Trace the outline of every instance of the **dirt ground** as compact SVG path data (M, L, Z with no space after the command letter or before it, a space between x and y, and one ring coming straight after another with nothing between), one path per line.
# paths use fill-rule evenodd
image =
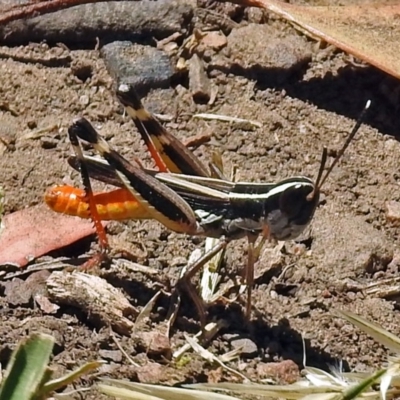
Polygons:
M320 47L284 22L256 10L245 10L227 4L213 7L207 13L219 16L211 29L226 32L227 43L222 49L210 48L201 53L215 98L213 104L202 104L193 100L189 79L185 73L175 76L169 87L151 91L142 101L152 112L171 117L164 126L183 141L199 134L212 136L210 141L196 149L195 154L206 161L214 149L221 151L226 170L238 166L237 179L258 182L275 181L298 174L316 178L323 146L329 149L329 163L340 148L367 100L372 99L372 106L359 132L325 185L323 199L310 228L297 242L287 242L279 253L268 245L256 266L257 278L253 292L253 314L250 332L243 322L243 311L237 302L230 305L218 304L210 308L208 319L225 318L229 324L209 344L208 349L219 356L245 343L242 356L228 364L253 380L291 381L302 367L303 353L302 336L306 343L307 365L328 368L342 361L346 370L370 371L386 361L387 351L357 329L332 315L333 308L351 310L378 323L395 334L400 335L397 295L388 296L370 288L371 284L379 288L390 280L396 283L400 261L398 248L399 228L387 218L388 201L395 208L400 206L398 83L382 73L335 49ZM66 163L71 150L66 131L73 118L83 115L90 119L113 146L129 159L139 158L146 166L151 166L150 159L130 120L125 116L112 91L113 81L98 50L58 45L29 44L15 48L0 47L0 182L6 194L5 214L43 203L44 190L53 185L65 183L80 186L79 175ZM86 360L103 359L108 362L99 375L138 381L170 384L239 379L191 353L179 364L160 352L151 353L135 335L115 335L121 346L141 367L133 367L118 349L108 327L97 328L80 309L62 304L56 313L46 313L31 299L21 304L9 302L10 280L0 283L0 364L5 365L15 344L30 333L40 331L56 335L56 345L53 364L58 374L76 367ZM174 282L193 250L203 247L203 239L172 233L158 223L150 221L111 222L107 229L112 246L125 248L137 255L137 261L158 271L157 279L137 272L121 280L115 276L104 277L125 294L134 307L140 311L165 282ZM174 351L185 343L184 335L198 332L198 318L191 302L185 298L168 345ZM246 242L242 240L229 245L223 269L223 282L235 278L246 261ZM56 261L59 256L73 258L94 253L98 246L93 236L33 262ZM149 332L165 331L165 317L170 298L163 294L143 331ZM194 119L193 114L206 112L257 121L260 127L248 124ZM293 361L283 373L271 367L285 360ZM78 383L78 387L87 387L96 382L96 377L90 376ZM93 389L79 398L102 399ZM59 63L41 62L46 57L60 59ZM206 19L198 19L198 27L207 28Z

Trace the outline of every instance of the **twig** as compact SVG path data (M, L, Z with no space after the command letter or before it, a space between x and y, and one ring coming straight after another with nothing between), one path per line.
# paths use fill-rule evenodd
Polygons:
M45 14L58 11L64 9L72 7L78 5L100 2L104 0L51 0L49 1L45 1L38 3L33 4L23 5L17 8L12 7L11 11L4 13L0 18L0 25L16 20ZM121 0L114 0L117 1L123 1Z
M245 119L223 115L212 114L206 113L200 113L202 114L197 114L192 117L197 118L199 118L209 120L216 120L226 122L243 123L247 123L253 126L260 128L262 127L262 123L256 121Z

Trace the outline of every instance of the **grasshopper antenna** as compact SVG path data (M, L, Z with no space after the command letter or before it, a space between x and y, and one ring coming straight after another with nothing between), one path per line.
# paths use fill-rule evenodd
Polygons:
M321 188L330 174L333 169L343 155L352 140L358 131L360 127L371 104L371 100L368 100L364 108L358 118L357 121L338 154L328 169L325 175L323 175L323 171L325 167L327 160L327 149L328 148L324 147L321 159L320 167L318 173L315 185L315 189L308 195L308 200L314 200L315 196L319 194Z

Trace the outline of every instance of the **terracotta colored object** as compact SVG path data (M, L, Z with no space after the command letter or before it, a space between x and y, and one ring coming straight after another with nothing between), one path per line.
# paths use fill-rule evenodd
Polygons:
M3 222L5 227L0 236L0 264L11 263L23 267L27 265L32 260L49 252L66 246L95 232L93 225L91 221L56 213L50 210L45 205L41 205L21 210L5 216Z

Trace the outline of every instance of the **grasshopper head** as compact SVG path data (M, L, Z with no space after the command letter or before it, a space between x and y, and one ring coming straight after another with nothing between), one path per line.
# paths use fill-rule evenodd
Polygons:
M268 196L264 209L267 229L272 237L278 240L289 240L294 239L301 234L310 223L312 219L319 202L321 188L337 163L342 156L357 132L368 109L371 103L369 100L364 109L360 115L356 123L339 152L324 175L324 170L327 160L327 148L323 149L322 157L317 177L315 183L308 178L302 177L297 177L284 180L278 183L268 192Z
M269 231L272 237L278 240L292 240L299 236L309 224L311 222L319 201L319 191L311 179L304 177L295 177L279 182L274 189L271 190L270 197L273 201L266 204L269 209L265 209L265 216Z
M301 234L311 221L319 202L321 188L339 160L356 134L371 104L370 100L368 100L356 123L339 152L324 175L324 170L327 160L327 148L323 149L322 157L318 173L315 184L309 178L301 177L292 178L284 180L275 185L275 187L269 191L265 212L265 218L270 235L276 239L281 240L289 240L294 239Z

